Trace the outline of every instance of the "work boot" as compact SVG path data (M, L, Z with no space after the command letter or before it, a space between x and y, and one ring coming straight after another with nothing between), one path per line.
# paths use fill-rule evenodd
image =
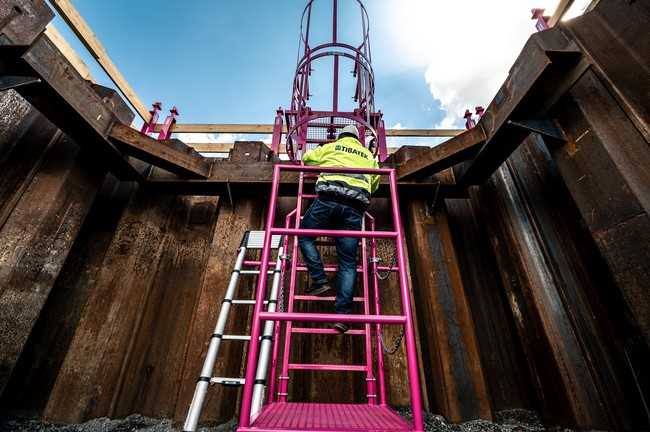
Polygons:
M322 285L311 285L305 290L305 294L315 296L322 296L328 293L332 290L332 287L328 284L326 283Z
M344 323L336 323L332 326L333 328L333 329L337 331L341 334L342 334L346 333L349 329L348 325Z

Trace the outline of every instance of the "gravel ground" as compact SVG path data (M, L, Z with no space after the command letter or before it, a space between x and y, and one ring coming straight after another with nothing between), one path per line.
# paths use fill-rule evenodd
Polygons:
M137 431L158 432L174 432L178 430L173 428L171 421L144 417L139 415L133 415L117 421L104 418L95 419L82 424L68 425L55 425L32 419L0 418L0 431L21 432L133 432ZM483 420L474 420L459 424L448 423L442 416L425 413L426 431L431 432L572 432L571 430L557 427L544 427L535 413L524 410L509 410L498 413L495 423ZM220 426L199 429L200 432L225 432L236 431L237 422L233 420ZM399 410L400 414L410 419L410 410Z

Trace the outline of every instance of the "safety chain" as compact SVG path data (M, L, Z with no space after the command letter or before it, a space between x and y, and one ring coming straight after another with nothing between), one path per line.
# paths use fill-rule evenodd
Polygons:
M387 349L387 345L385 341L384 340L384 336L382 332L381 338L381 342L383 350L386 354L392 355L396 353L400 347L400 346L405 335L405 326L402 326L400 334L393 343L391 347Z
M378 270L374 271L379 280L384 280L388 279L396 264L396 260L397 256L396 249L397 248L393 247L390 266L388 270L383 274ZM373 260L371 257L371 263L375 263L379 264L382 260L382 258L377 256Z
M285 272L281 272L281 282L279 288L278 286L279 291L278 296L277 310L280 312L284 312L284 287L286 286L284 278L286 277ZM286 260L290 258L287 254L283 254L280 258L282 259L280 260Z

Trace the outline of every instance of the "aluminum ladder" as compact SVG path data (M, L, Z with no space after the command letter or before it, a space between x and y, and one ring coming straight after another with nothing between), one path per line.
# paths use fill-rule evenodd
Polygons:
M210 384L218 384L228 386L240 386L245 384L245 378L235 377L213 377L214 369L222 341L250 341L251 335L234 335L224 334L232 305L255 306L258 300L262 306L267 306L267 312L275 312L276 309L284 259L284 248L281 235L274 235L270 242L269 249L277 249L277 256L271 271L267 265L264 269L259 269L260 265L259 261L245 259L248 251L263 249L265 237L265 231L247 231L244 235L241 242L226 292L224 296L214 331L211 336L208 349L200 375L197 381L193 398L189 408L183 430L192 432L196 430L208 389ZM240 276L257 276L259 280L267 281L268 277L272 275L272 285L268 300L263 299L234 299L239 284ZM263 329L262 336L256 335L261 341L259 359L257 367L260 371L262 378L256 381L256 392L258 400L254 402L255 406L261 406L263 393L265 385L262 381L267 371L271 350L271 340L273 332L273 322L268 321ZM258 267L258 269L245 269L246 266ZM267 277L258 277L265 273Z
M260 265L262 274L270 267L271 246L274 235L285 235L285 250L290 251L291 261L285 273L289 275L288 311L264 311L261 302L265 296L267 280L259 278L251 327L251 339L247 355L238 432L281 431L360 431L364 430L385 431L423 431L422 405L419 380L419 372L405 258L395 170L387 168L375 169L361 169L277 164L274 168L273 180ZM354 237L362 239L361 247L362 263L356 270L361 273L365 297L356 300L364 302L364 314L303 313L293 312L294 300L316 300L312 297L295 295L296 275L307 270L298 261L298 238L301 234L316 237ZM299 228L304 199L316 198L313 194L304 193L304 178L315 177L322 172L361 174L376 174L389 177L390 199L393 227L392 231L375 231L373 216L366 213L362 231L322 230L309 230ZM347 332L350 336L363 335L366 339L366 361L364 365L290 364L291 334L299 333L333 334L329 328L307 329L292 326L296 322L329 323L340 322L363 325L363 330ZM334 404L289 402L287 397L289 371L299 369L338 371L357 371L366 373L368 399L366 404ZM384 324L403 326L413 423L408 422L387 406L381 348L381 328ZM299 172L297 203L295 210L287 216L284 228L274 227L281 174L284 172ZM396 272L399 279L402 313L398 315L382 315L380 309L377 270ZM256 380L267 378L258 367L259 360L266 356L258 338L262 331L267 331L269 322L274 322L273 354L267 400L260 402L264 397L259 397L260 386L255 385ZM396 268L379 268L376 258L376 239L389 239L395 243L396 257ZM374 378L372 355L370 347L371 329L375 331L379 383ZM285 323L284 349L280 376L276 377L279 362L280 326ZM370 282L373 286L374 312L369 309ZM371 259L368 265L367 239L370 239ZM289 236L293 239L291 250L288 241Z

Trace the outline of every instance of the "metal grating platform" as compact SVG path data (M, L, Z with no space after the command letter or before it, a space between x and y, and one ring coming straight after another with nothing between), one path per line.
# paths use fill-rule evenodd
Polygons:
M264 242L265 231L247 231L242 241L242 246L244 246L248 249L262 249ZM271 248L275 249L279 248L282 239L282 235L273 235L271 239Z
M365 431L387 432L392 431L408 431L412 430L408 422L389 407L364 404L337 404L315 403L272 403L266 406L249 428L241 428L237 430L243 432L254 431L258 432L269 431L320 431L324 432Z

